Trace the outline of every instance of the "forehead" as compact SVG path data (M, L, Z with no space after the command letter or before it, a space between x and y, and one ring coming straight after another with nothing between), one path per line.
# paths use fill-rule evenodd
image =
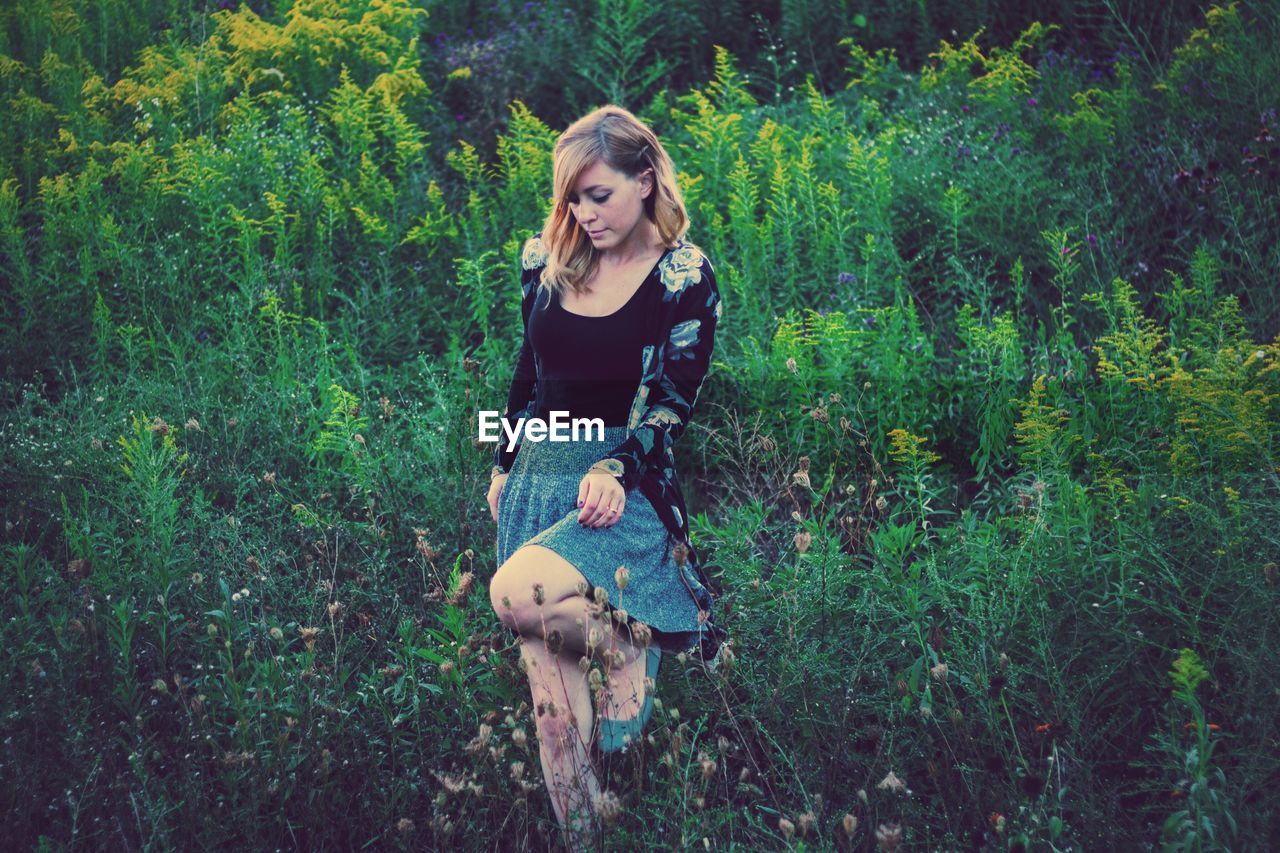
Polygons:
M613 188L625 180L624 174L612 168L602 161L597 160L580 173L573 188L575 192L584 192L599 188Z

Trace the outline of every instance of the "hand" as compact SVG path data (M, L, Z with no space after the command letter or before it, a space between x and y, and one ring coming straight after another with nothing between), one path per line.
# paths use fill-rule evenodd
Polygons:
M612 475L601 471L589 471L581 480L578 497L578 506L582 509L577 520L586 527L595 528L611 526L621 518L626 503L626 493L618 479Z
M498 502L508 477L508 474L500 474L492 478L488 492L487 499L493 519L496 522L498 518Z

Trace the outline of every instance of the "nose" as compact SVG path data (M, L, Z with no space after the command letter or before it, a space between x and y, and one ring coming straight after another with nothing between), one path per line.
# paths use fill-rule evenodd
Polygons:
M584 201L580 201L577 206L576 215L578 222L584 226L589 227L596 219L594 211L588 203Z

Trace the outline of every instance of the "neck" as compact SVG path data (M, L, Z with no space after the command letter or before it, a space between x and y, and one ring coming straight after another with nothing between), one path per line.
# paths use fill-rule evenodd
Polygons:
M620 266L651 257L654 251L661 242L656 226L644 218L641 223L634 228L625 241L612 249L600 250L599 261L602 265Z

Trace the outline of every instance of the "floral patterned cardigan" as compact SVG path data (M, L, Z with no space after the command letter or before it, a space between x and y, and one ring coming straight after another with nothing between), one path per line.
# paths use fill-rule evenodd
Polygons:
M712 264L696 245L681 239L662 256L655 269L664 288L661 315L654 321L647 345L643 347L641 379L632 403L627 426L627 438L597 464L615 475L628 493L637 486L650 501L676 543L684 545L685 560L676 559L682 577L699 608L701 625L698 645L705 660L711 660L725 635L712 617L712 600L702 565L690 540L684 497L675 470L672 447L686 427L710 363L716 326L723 312ZM549 290L537 286L549 253L538 232L525 242L521 256L522 313L525 331L503 417L512 422L540 410L537 380L540 370L528 334L528 320L535 305L548 303ZM507 451L504 442L499 442L494 457L494 474L508 472L520 447Z

